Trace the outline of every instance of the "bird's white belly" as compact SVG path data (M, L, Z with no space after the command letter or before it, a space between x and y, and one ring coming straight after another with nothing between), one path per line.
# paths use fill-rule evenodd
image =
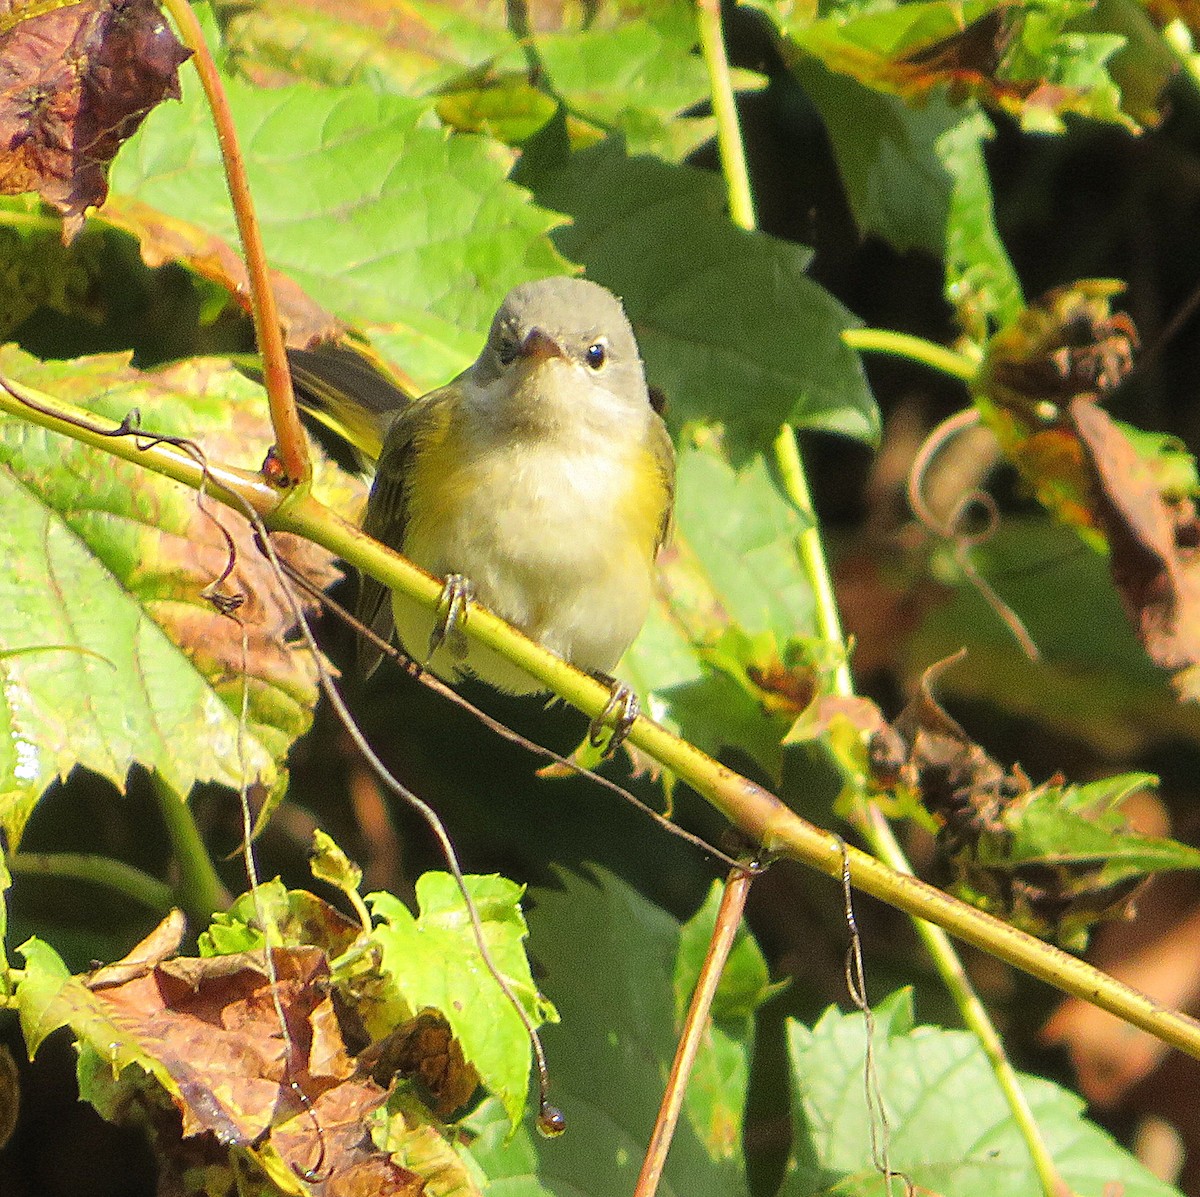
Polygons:
M652 593L653 560L628 526L628 506L619 500L632 486L632 461L598 453L564 455L560 446L548 449L508 446L471 465L472 486L460 489L456 502L435 521L414 510L405 538L404 553L435 575L460 574L470 580L476 600L546 647L584 670L610 672L643 624ZM466 670L509 692L533 692L544 688L518 667L482 646L472 645L466 661L454 660L443 646L430 663L435 672L447 677ZM419 660L425 657L435 618L422 607L396 602L396 632L407 651Z

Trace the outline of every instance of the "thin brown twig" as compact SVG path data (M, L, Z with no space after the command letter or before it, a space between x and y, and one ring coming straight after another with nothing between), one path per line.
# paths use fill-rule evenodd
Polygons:
M740 925L749 891L756 869L743 864L732 869L726 880L713 931L691 1000L656 1121L634 1192L633 1197L655 1197L682 1106L687 1086L701 1041L707 1029L713 1000Z
M289 486L308 481L312 472L307 439L297 410L276 301L244 161L230 107L217 67L208 49L199 20L187 0L163 0L186 44L193 52L195 66L212 114L234 214L245 256L252 314L275 437L275 456L284 471L283 485Z

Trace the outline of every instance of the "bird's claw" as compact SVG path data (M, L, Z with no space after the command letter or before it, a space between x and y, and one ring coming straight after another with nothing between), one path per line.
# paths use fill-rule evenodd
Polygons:
M428 654L430 658L444 645L451 656L457 660L463 660L467 655L467 641L463 628L466 620L468 604L473 600L473 589L469 580L463 575L454 573L446 576L437 607L437 620L430 637Z
M603 756L607 758L612 756L623 743L640 714L640 702L632 688L624 683L608 677L602 677L611 686L610 695L603 710L589 725L588 742L594 749L603 746Z

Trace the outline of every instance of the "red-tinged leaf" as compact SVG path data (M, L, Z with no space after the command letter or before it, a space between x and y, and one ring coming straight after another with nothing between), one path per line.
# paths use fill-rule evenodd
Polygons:
M312 947L273 950L274 978L261 952L203 959L179 958L160 964L151 972L87 996L91 1008L68 1007L69 1021L85 1048L81 1069L81 1091L108 1117L148 1124L166 1173L178 1175L202 1167L211 1178L205 1192L233 1191L237 1170L230 1146L250 1154L278 1192L326 1197L360 1193L393 1197L420 1197L426 1177L402 1166L373 1145L368 1133L370 1116L385 1103L387 1091L357 1070L345 1047L331 997L325 953ZM153 1070L163 1089L108 1062L113 1027L133 1046L124 1056ZM287 1038L280 1032L280 1010L287 1027Z
M352 1079L319 1095L312 1104L311 1112L303 1111L272 1131L270 1143L293 1169L308 1167L317 1175L307 1183L313 1197L429 1197L426 1181L430 1178L397 1162L388 1151L376 1149L365 1129L368 1118L383 1102L387 1094L370 1080ZM444 1149L452 1151L439 1135Z
M1182 698L1200 698L1195 679L1184 672L1200 663L1200 522L1191 499L1166 499L1152 470L1108 414L1080 397L1070 403L1070 421L1079 439L1094 483L1095 510L1107 539L1113 579L1128 614L1150 657L1161 667L1184 674L1174 680Z
M886 3L848 12L838 6L816 21L798 15L783 21L793 46L818 59L833 72L850 77L876 91L898 96L911 106L922 106L937 92L957 106L971 99L1009 113L1030 130L1063 131L1063 115L1072 112L1137 128L1135 120L1121 108L1121 95L1108 72L1107 61L1123 43L1123 37L1106 31L1085 32L1070 24L1087 6L1070 3L1038 7L1004 0L970 0L954 3L943 0L916 0L910 3Z
M102 203L107 192L107 169L119 146L135 132L145 115L165 98L179 98L178 68L192 53L178 42L152 0L89 0L53 7L26 0L13 0L0 11L0 192L11 195L34 190L63 213L67 238L79 230L85 208Z
M46 786L80 764L123 786L132 763L154 769L182 798L199 779L237 786L245 779L279 791L280 768L293 739L307 728L316 696L315 662L286 641L295 615L244 517L131 463L12 418L0 419L0 593L0 651L12 651L0 713L9 750L0 752L0 821L13 845ZM138 409L147 433L190 438L211 461L257 467L272 436L260 390L226 364L198 359L150 374L134 370L124 355L37 364L14 348L0 353L0 371L21 385L54 394L119 422ZM320 587L337 577L330 555L299 537L280 537L276 548ZM232 537L237 566L220 588L227 597L244 596L236 620L220 613L205 594L231 562L223 529ZM316 473L336 506L351 493L355 483L320 461ZM244 677L249 685L249 720L239 731ZM54 652L23 653L36 645L65 646Z

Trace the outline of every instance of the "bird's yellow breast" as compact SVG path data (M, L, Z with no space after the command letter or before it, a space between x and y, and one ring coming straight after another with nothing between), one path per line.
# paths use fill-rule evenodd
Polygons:
M433 574L463 573L472 583L477 600L580 668L609 672L642 626L652 595L655 557L671 493L662 465L642 438L617 444L594 439L579 446L554 436L495 438L445 416L428 428L416 450L406 488L407 523L402 551ZM468 667L495 683L495 669L481 668L473 655ZM397 629L403 641L406 632L397 618Z

